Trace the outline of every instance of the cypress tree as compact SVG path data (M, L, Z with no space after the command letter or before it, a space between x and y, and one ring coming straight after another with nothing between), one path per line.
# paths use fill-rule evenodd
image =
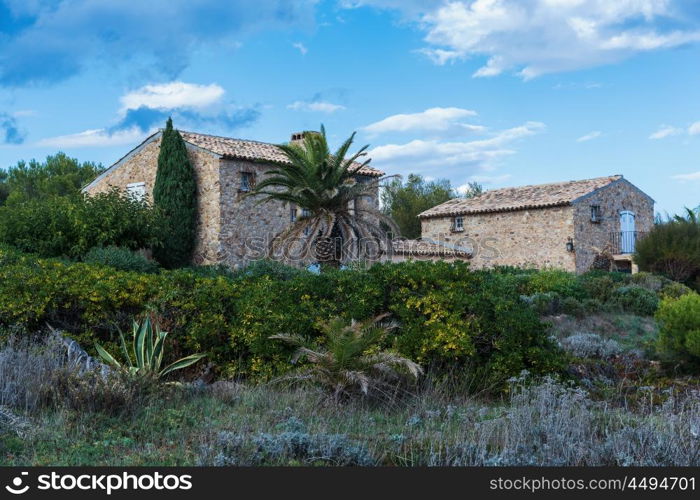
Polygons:
M178 131L173 128L172 119L169 118L162 136L153 195L154 204L161 212L164 218L164 227L165 231L163 247L154 250L154 256L165 268L175 268L190 265L195 243L197 208L196 185L194 170L189 159L184 141Z

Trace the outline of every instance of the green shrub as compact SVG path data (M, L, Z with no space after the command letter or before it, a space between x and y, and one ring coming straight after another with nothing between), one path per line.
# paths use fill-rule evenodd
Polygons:
M560 307L562 313L577 317L583 317L586 311L586 308L582 302L573 297L566 297L561 300Z
M194 276L206 278L212 278L223 277L231 279L235 279L237 277L237 273L230 266L223 264L215 264L211 265L201 265L184 268L182 270Z
M578 281L585 294L588 298L595 299L603 303L608 302L612 297L614 291L619 285L629 283L629 275L625 273L597 271L591 271L579 276Z
M653 316L658 307L659 303L659 299L655 293L639 286L635 285L628 285L617 288L614 292L611 298L611 303L619 307L624 311L645 316Z
M693 292L684 295L676 299L672 298L666 298L662 300L655 317L660 323L658 345L661 351L682 359L690 359L696 362L700 361L700 295Z
M680 217L655 225L648 235L636 244L635 260L638 264L641 270L663 275L673 280L691 284L700 276L700 219L689 210L688 218Z
M528 304L541 316L546 316L560 314L566 314L579 317L585 313L585 308L581 301L573 297L562 297L556 292L541 292L529 296L523 295L521 299Z
M323 335L318 323L337 317L362 320L387 312L401 326L385 338L382 345L426 366L469 366L481 369L492 378L487 382L501 381L526 369L536 374L562 369L561 354L549 338L535 311L522 301L505 276L487 271L470 272L464 263L420 262L376 265L365 271L340 270L319 274L304 271L289 280L272 279L267 275L234 280L224 277L202 278L186 270L164 271L157 275L120 271L84 263L66 263L10 254L0 249L0 276L0 325L23 324L30 328L43 327L47 322L64 330L87 348L97 341L113 353L119 347L116 326L127 328L132 317L150 310L163 329L169 331L173 342L168 362L193 352L206 353L215 370L224 376L272 377L288 371L291 349L268 338L273 335L284 333L315 339Z
M637 285L656 293L660 292L664 286L674 282L667 278L644 271L631 275L629 279L630 283Z
M555 292L543 292L537 293L528 296L526 295L522 296L523 301L532 306L537 313L542 316L549 315L553 315L559 313L561 308L561 298L559 294Z
M687 286L677 282L669 281L660 291L661 298L678 298L684 295L692 292L692 289Z
M600 300L592 298L594 299L584 299L581 303L583 308L586 313L590 313L594 314L602 312L607 309L605 306Z
M34 253L44 257L67 257L76 259L87 253L91 248L114 245L132 249L151 248L159 245L162 232L159 215L146 204L132 199L115 190L89 197L81 195L30 200L9 207L0 207L0 242L13 246L24 252Z
M585 298L585 292L575 274L566 271L555 269L547 269L528 275L526 294L551 292L555 292L564 297Z
M155 262L148 259L142 254L125 248L110 246L108 247L96 247L90 250L82 259L85 262L91 264L105 265L119 270L146 273L158 273L159 267Z
M286 265L280 262L268 259L262 259L251 263L237 272L236 276L246 278L257 278L265 276L275 280L288 280L302 275L310 271Z

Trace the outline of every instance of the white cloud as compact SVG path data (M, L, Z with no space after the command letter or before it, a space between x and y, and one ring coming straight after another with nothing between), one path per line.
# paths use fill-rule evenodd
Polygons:
M26 109L24 110L18 110L12 113L12 116L17 118L24 117L29 117L38 115L37 114L37 110Z
M390 9L398 9L425 31L427 46L420 50L438 64L478 57L486 57L486 63L475 71L474 77L490 77L509 71L515 71L526 80L543 74L574 70L618 62L641 52L671 48L700 41L700 31L684 18L681 0L485 0L430 2L411 2L405 7L399 2L383 0L363 0L359 3Z
M295 101L287 106L288 109L297 111L318 112L331 113L346 109L345 106L324 101Z
M378 146L369 151L369 155L377 166L388 171L403 173L412 172L440 177L451 176L465 178L477 172L490 171L494 169L500 159L515 153L511 146L517 140L540 132L545 129L544 124L537 122L528 122L520 126L493 133L489 138L469 141L445 141L438 139L423 140L417 139L401 144L388 144Z
M599 131L593 131L580 137L576 139L576 142L586 142L597 138L601 136L603 132Z
M680 174L672 176L673 179L685 181L700 181L700 171L695 172L686 174Z
M302 54L300 55L306 55L308 52L308 48L301 42L296 42L291 45L295 48Z
M120 99L122 106L122 113L143 107L161 110L167 110L179 108L200 109L219 103L225 92L223 88L216 84L203 85L174 81L170 83L147 85L124 95Z
M79 133L48 138L40 140L36 145L40 147L65 148L99 147L114 146L132 144L144 138L144 132L135 127L130 129L110 133L107 129L97 129L87 130Z
M652 133L649 137L649 139L656 140L663 139L672 136L682 134L683 130L679 128L667 125L661 125L658 130Z
M482 184L496 184L501 183L511 178L513 176L510 174L503 174L501 175L490 176L488 175L473 175L469 177L469 181L476 182ZM457 190L461 192L466 191L469 187L468 183L458 187Z
M691 135L700 135L700 121L699 121L690 125L688 129L688 133Z
M259 117L259 111L255 108L236 107L222 99L225 90L217 84L203 85L174 81L169 83L148 85L127 93L120 98L121 108L117 114L117 118L111 126L97 129L91 129L72 134L42 139L36 145L47 147L67 148L116 146L137 142L164 125L168 117L172 117L176 127L182 129L188 128L213 127L229 131L252 123Z
M477 115L476 111L454 107L445 108L435 107L416 113L392 115L379 121L363 127L364 131L371 135L376 135L391 132L415 132L419 131L442 132L452 131L465 132L477 132L484 131L485 127L466 123L459 121L467 117L472 117Z

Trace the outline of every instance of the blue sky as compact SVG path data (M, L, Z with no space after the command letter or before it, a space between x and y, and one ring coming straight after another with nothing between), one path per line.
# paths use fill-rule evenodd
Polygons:
M434 1L416 0L278 0L180 1L0 0L0 168L61 151L78 158L110 165L172 115L177 128L278 143L287 140L292 132L325 126L335 145L356 130L358 145L370 144L373 164L391 174L419 173L431 178L449 178L456 187L475 179L488 188L622 174L657 200L657 211L673 213L700 203L700 2L689 0L507 0Z

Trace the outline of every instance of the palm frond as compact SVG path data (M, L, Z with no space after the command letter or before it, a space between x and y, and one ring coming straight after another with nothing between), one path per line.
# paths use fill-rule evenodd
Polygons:
M291 203L310 212L312 217L302 223L297 222L276 235L270 247L271 255L283 248L298 244L301 239L307 244L317 246L316 251L306 251L305 256L315 255L319 259L324 258L344 263L358 257L369 260L373 257L363 250L360 243L364 240L385 239L385 228L390 228L394 235L399 234L398 226L384 213L358 202L365 196L375 196L382 179L371 179L367 182L359 182L357 176L360 169L368 165L370 160L360 161L366 156L368 146L363 146L355 154L349 155L355 136L354 132L332 155L329 151L325 129L322 125L320 134L306 134L302 145L295 143L285 144L278 146L286 157L284 161L275 161L275 166L248 196L259 197L258 204L273 201ZM336 255L332 237L340 240L340 255ZM311 238L300 238L302 232ZM381 248L386 249L386 242Z
M416 379L424 372L420 365L394 352L379 349L384 338L397 325L392 322L385 322L389 314L383 314L364 321L352 320L349 324L341 318L334 318L317 326L323 334L323 341L313 347L308 340L297 335L278 334L269 338L282 341L297 348L292 356L293 364L303 359L307 364L303 369L303 379L317 384L326 388L336 401L355 392L366 395L371 391L381 393L381 387L385 387L389 380L401 380L407 376Z

